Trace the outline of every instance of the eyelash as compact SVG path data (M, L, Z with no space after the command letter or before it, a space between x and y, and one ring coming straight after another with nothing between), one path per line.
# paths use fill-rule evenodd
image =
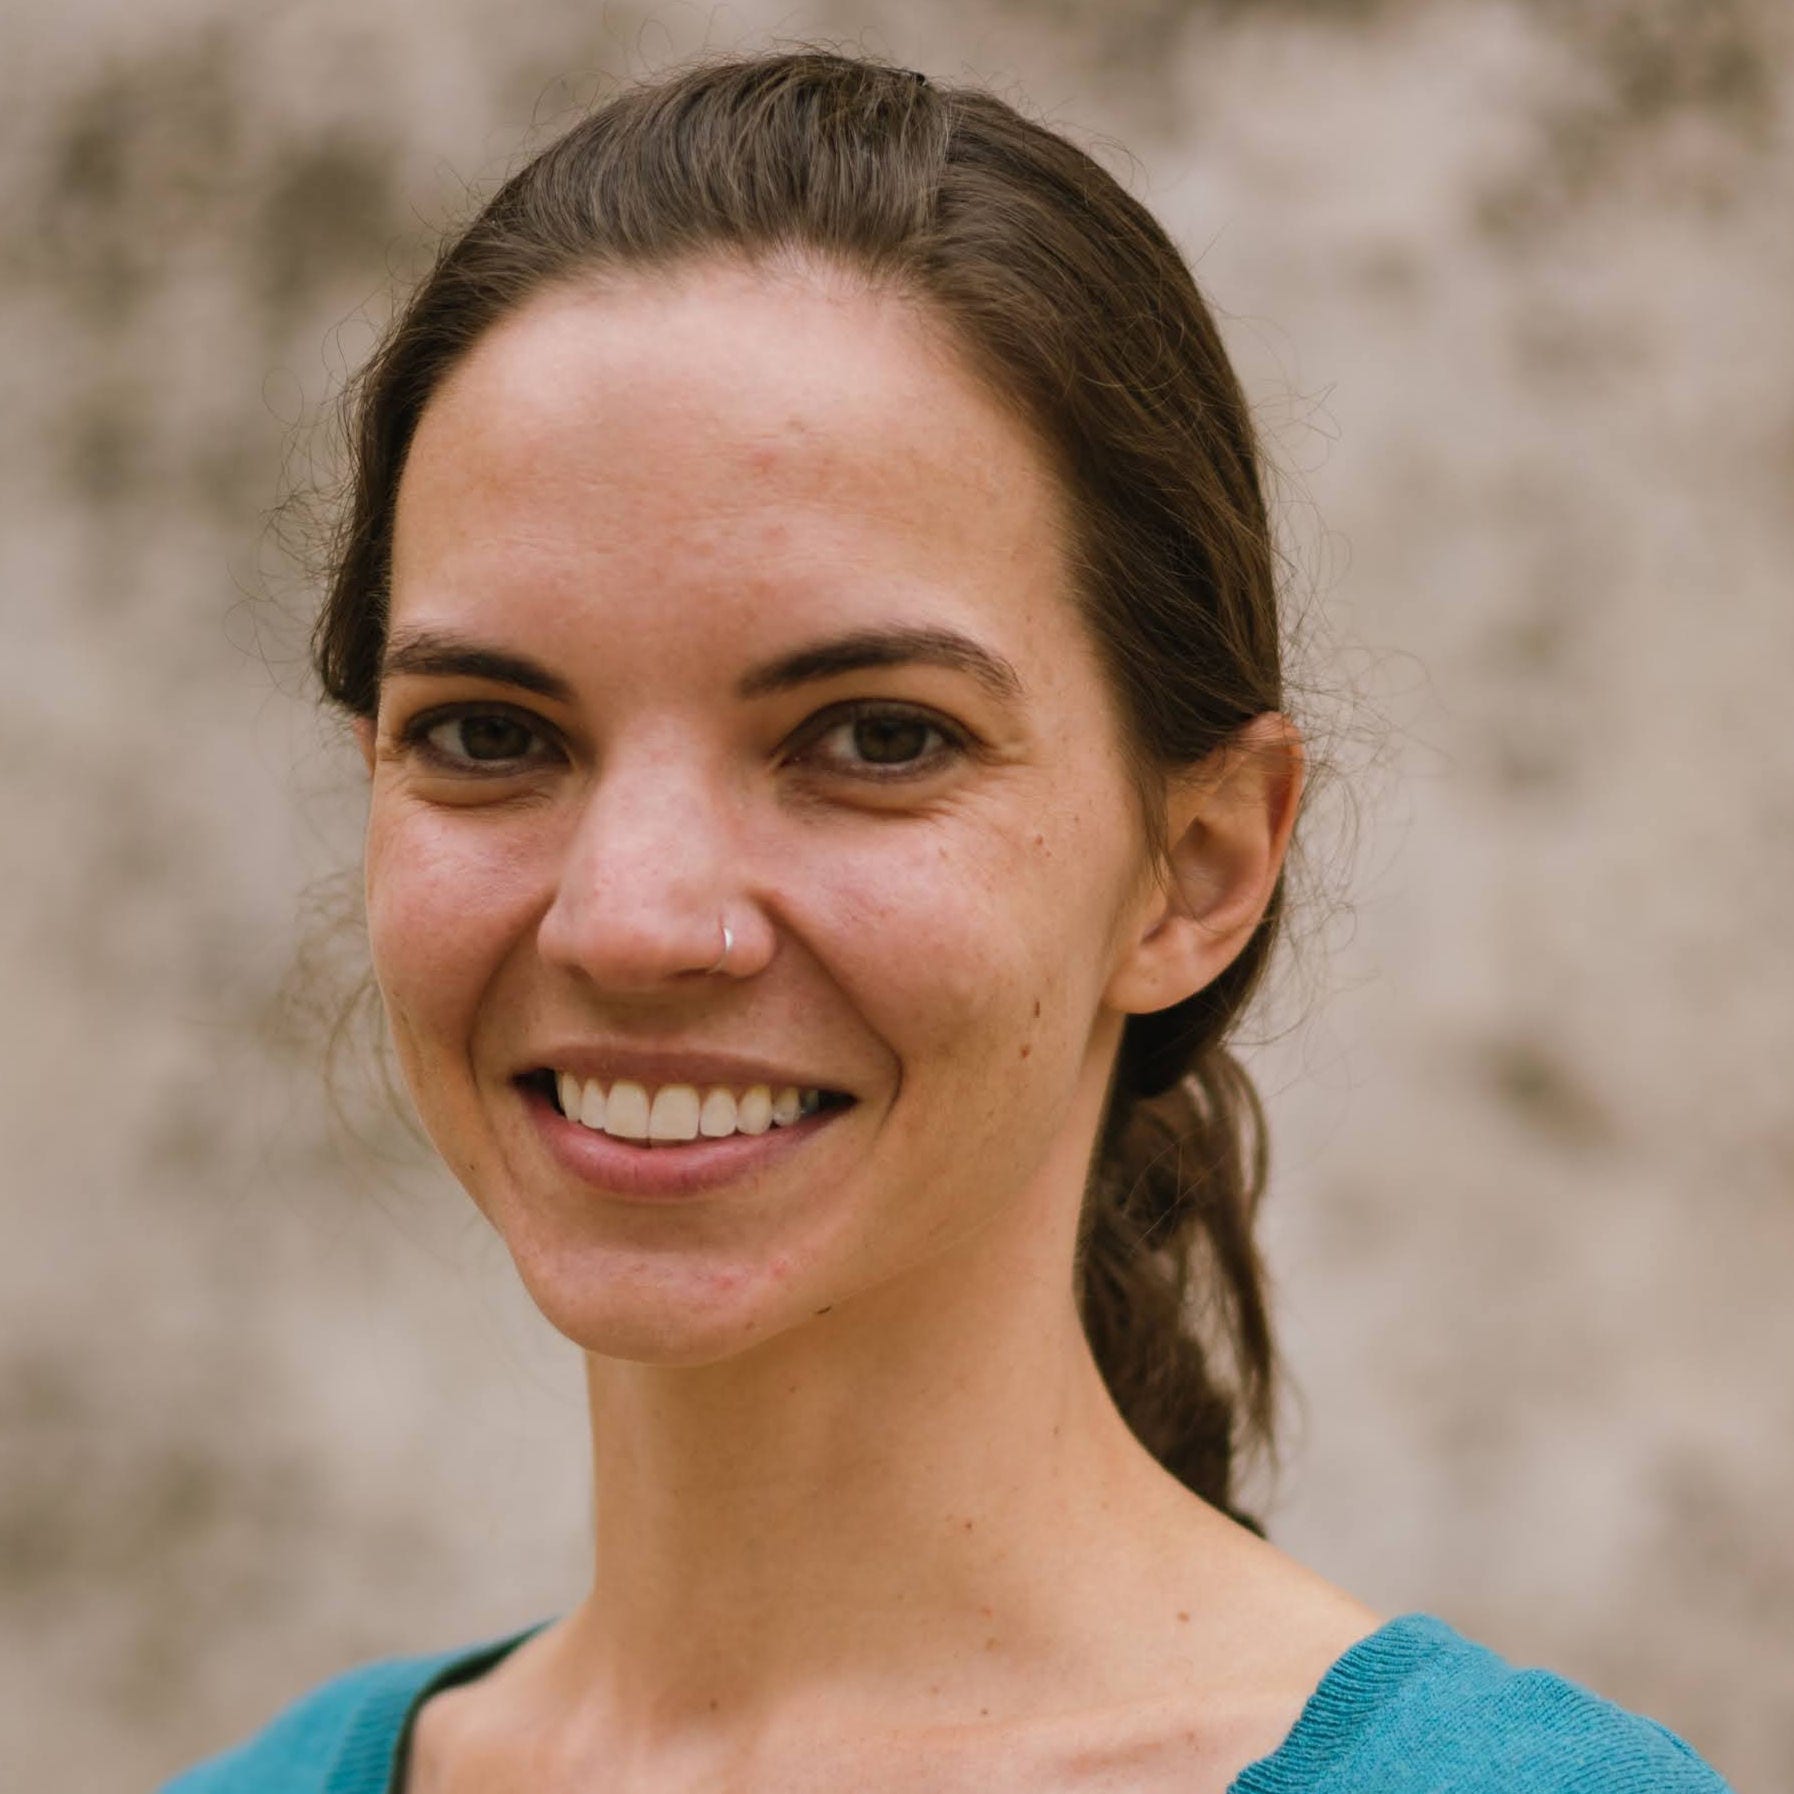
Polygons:
M937 770L942 761L963 757L974 744L968 732L934 713L917 707L864 700L835 706L815 717L803 736L806 743L870 719L918 726L939 735L945 745L896 770L849 773L844 776L875 784L893 784L923 777ZM514 722L544 741L552 733L538 720L509 706L488 703L455 705L423 712L405 724L397 736L402 746L445 771L475 777L503 777L515 774L513 761L481 762L444 753L427 739L443 725L479 717L499 717Z
M511 761L482 762L445 753L428 739L430 735L447 724L478 718L499 718L516 724L545 741L550 733L539 721L506 705L469 703L428 710L407 721L398 732L397 740L404 749L427 761L440 770L478 777L503 777L514 773L515 767Z
M872 783L888 784L923 778L941 769L948 762L963 759L974 746L970 733L936 714L919 707L871 701L856 701L824 711L803 734L806 745L835 731L870 719L916 726L940 736L943 745L896 769L850 772L846 776Z

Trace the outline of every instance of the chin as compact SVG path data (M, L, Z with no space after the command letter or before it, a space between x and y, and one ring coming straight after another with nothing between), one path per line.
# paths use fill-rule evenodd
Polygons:
M727 1360L800 1323L809 1312L795 1296L777 1260L761 1265L672 1263L656 1255L612 1247L601 1252L588 1248L577 1253L532 1255L513 1251L513 1261L528 1293L548 1323L584 1353L634 1363L694 1368Z

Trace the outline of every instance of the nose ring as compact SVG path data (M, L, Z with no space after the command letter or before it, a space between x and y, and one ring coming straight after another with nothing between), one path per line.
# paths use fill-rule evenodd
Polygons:
M723 946L722 953L715 965L707 969L712 973L723 970L733 944L732 934L728 924L719 919L723 940Z

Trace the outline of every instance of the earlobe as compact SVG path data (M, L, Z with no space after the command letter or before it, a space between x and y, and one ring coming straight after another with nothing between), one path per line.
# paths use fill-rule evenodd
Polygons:
M1283 714L1271 711L1254 718L1208 760L1172 785L1167 820L1173 888L1158 886L1141 909L1136 942L1111 981L1109 1000L1124 1013L1150 1013L1180 1002L1212 982L1243 950L1271 902L1299 809L1306 765L1300 734Z

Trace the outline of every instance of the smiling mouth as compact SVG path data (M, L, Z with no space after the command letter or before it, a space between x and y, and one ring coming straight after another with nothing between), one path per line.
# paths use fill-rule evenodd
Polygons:
M856 1099L839 1091L761 1085L738 1089L722 1086L671 1085L652 1087L622 1079L606 1086L543 1067L517 1077L516 1085L577 1126L631 1146L663 1148L756 1135L797 1125L816 1115L852 1106Z

